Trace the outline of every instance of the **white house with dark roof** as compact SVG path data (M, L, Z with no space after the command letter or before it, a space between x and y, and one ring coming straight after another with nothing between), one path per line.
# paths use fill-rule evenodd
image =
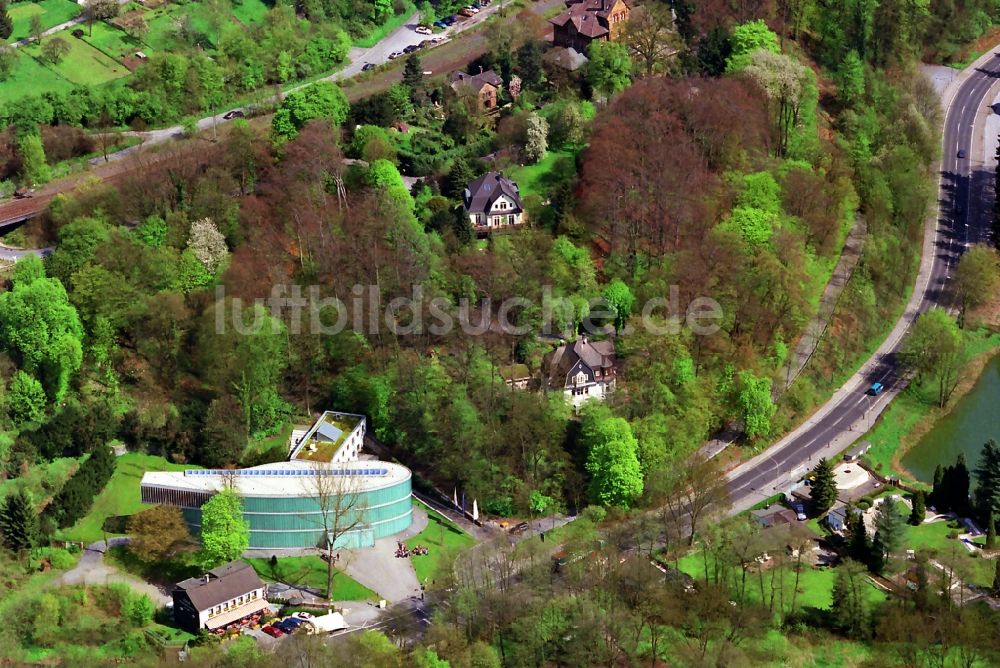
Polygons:
M204 628L213 631L240 624L249 619L257 619L268 606L266 598L266 586L249 564L241 561L233 561L210 571L199 577L188 579L176 584L172 592L174 616L177 625L193 634Z
M472 225L477 232L489 232L517 227L525 222L523 206L517 184L504 176L501 172L491 171L470 183L463 192L463 203Z
M548 359L548 389L555 391L563 391L568 401L577 408L590 398L603 399L615 388L615 354L613 340L590 341L585 335L573 342L564 344L555 350Z

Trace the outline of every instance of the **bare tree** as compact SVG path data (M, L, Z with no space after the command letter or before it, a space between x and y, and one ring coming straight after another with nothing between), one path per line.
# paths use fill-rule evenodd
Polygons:
M625 40L631 50L642 64L647 76L652 76L657 67L678 52L679 38L674 30L673 21L670 10L661 5L647 4L633 11L625 29Z
M712 512L723 512L730 504L727 481L723 472L715 460L706 460L696 456L687 466L663 473L655 484L664 504L662 520L669 530L685 524L688 526L687 542L689 546L693 544L698 528L699 522Z
M324 463L316 463L313 467L313 472L308 481L309 489L317 503L319 520L323 533L320 543L327 551L327 579L325 597L330 600L333 589L335 553L339 541L350 532L363 527L366 504L361 491L361 481L359 477L347 474L344 470L336 466Z

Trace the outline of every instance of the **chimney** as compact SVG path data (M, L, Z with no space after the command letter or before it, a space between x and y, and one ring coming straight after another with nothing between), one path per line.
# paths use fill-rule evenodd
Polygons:
M481 64L479 67L479 74L482 74L483 72L483 67Z
M211 577L210 574L206 573L204 576L204 581L206 584L210 582Z
M587 345L588 341L586 334L581 336L581 341L583 345Z

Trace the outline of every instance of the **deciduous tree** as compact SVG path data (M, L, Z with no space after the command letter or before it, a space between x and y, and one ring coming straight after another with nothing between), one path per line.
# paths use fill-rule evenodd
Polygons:
M169 558L179 550L191 544L193 540L179 508L167 506L156 506L130 516L126 523L127 532L130 536L128 550L143 562L152 563L163 561Z
M626 45L619 42L597 41L592 44L588 53L590 59L587 65L587 79L593 88L606 96L611 96L627 87L631 80L632 62Z
M961 255L951 284L960 307L959 324L963 327L968 309L980 306L995 296L997 286L1000 281L1000 257L995 249L985 245L976 245Z
M70 52L71 48L69 44L64 39L57 37L46 42L42 49L42 53L44 58L53 64L57 64Z
M673 19L668 8L660 4L650 3L636 8L631 12L626 26L624 39L642 65L646 76L652 76L655 71L662 70L668 58L678 52L674 42L678 40L673 29Z
M548 147L547 142L549 125L546 120L536 113L532 112L526 119L526 129L525 156L528 161L532 163L538 163L545 155Z
M766 437L771 433L771 419L777 410L773 400L770 378L755 376L751 371L742 371L739 376L740 386L738 398L741 414L744 424L744 430L749 438L754 439Z
M597 503L628 508L643 492L643 478L638 458L638 444L627 421L622 418L614 417L600 404L583 412L582 440L587 452L586 470L592 475L591 496Z
M29 422L39 422L43 419L46 400L45 392L41 384L33 377L22 370L18 370L14 375L7 393L6 402L8 414L16 427Z
M83 329L76 309L70 304L65 290L58 279L45 277L41 260L34 256L28 256L20 261L14 270L12 290L0 295L0 342L18 357L25 371L39 377L50 398L59 401L66 394L71 376L81 367Z
M240 497L234 489L228 487L215 495L201 507L201 538L202 548L201 557L204 567L210 569L239 558L249 547L249 524L243 517L243 505Z
M957 324L944 309L934 308L919 316L903 343L901 354L906 363L915 370L921 379L936 378L938 383L937 394L938 405L943 407L954 390L963 358L963 349L961 337Z

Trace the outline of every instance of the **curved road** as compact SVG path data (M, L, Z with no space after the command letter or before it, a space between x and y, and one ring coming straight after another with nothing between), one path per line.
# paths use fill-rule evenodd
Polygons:
M934 306L946 305L945 285L958 258L969 244L989 241L990 213L989 198L982 197L983 187L993 173L984 164L993 156L984 156L981 142L983 121L990 113L988 95L1000 77L1000 55L989 53L965 71L948 87L952 97L946 101L939 183L939 201L937 218L926 225L921 265L911 300L889 337L861 369L816 413L800 427L763 453L733 470L728 476L733 512L740 512L784 489L811 469L821 457L837 454L869 429L878 415L906 384L897 359L902 340L915 317ZM881 382L886 388L883 394L875 398L866 393L872 382Z

